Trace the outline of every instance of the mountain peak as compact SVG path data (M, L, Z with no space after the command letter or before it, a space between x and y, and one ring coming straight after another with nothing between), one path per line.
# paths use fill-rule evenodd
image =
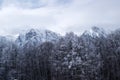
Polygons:
M27 40L37 35L37 31L36 33L35 29L30 29L30 31L26 33L25 37L26 35L26 40Z
M106 34L104 30L104 29L96 27L95 25L94 27L93 27L89 30L84 32L83 35L88 35L92 37L99 37L104 36L105 38Z
M96 32L100 31L101 29L95 26L94 25L91 29Z
M41 30L35 29L31 29L19 35L17 39L16 40L16 41L18 45L22 45L22 46L26 44L32 44L32 45L41 43L46 41L55 42L60 38L60 36L54 32L47 30Z

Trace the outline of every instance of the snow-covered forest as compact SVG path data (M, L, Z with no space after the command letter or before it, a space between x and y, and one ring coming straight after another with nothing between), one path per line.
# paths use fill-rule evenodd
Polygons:
M46 30L44 31L37 30L35 29L31 29L25 32L19 34L19 36L15 39L11 39L11 37L8 37L0 36L0 80L120 80L120 29L107 33L104 30L97 27L91 27L93 28L89 31L85 31L83 34L79 35L74 34L74 32L70 32L63 36L54 32Z

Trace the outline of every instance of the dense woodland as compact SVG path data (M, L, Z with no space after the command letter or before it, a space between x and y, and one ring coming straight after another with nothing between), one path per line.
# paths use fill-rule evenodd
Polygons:
M72 32L68 33L67 32L65 36L60 36L56 40L50 41L48 37L50 33L50 30L48 34L46 31L46 36L45 41L39 41L37 36L38 34L34 30L27 32L26 33L24 37L18 36L18 38L14 41L2 36L0 38L0 80L120 80L120 31L119 29L115 31L107 33L102 29L96 28L98 27L94 27L93 26L91 34L89 31L85 31L82 35L77 35ZM22 38L24 38L24 41L22 41Z

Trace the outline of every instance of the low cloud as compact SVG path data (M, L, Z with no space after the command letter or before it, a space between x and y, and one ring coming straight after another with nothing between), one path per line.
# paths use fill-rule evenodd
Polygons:
M120 15L119 17L120 12L119 10L120 4L119 6L120 2L119 0L105 0L107 1L101 0L96 0L98 1L90 0L49 0L3 0L5 1L0 1L1 10L0 11L0 33L1 35L14 33L15 35L20 30L32 28L47 29L63 34L66 32L73 31L77 33L82 33L84 30L89 29L91 28L89 27L95 26L102 27L107 30L107 29L111 30L119 28L120 24ZM114 27L111 27L112 26Z

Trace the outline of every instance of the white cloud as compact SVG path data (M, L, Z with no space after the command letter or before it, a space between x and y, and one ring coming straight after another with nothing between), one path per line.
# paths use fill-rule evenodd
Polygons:
M0 11L0 34L7 34L14 33L13 29L14 31L15 29L15 33L17 33L17 31L24 29L32 28L33 27L43 29L50 29L50 30L64 34L64 33L69 31L73 31L77 33L80 33L87 29L88 29L92 26L96 25L104 27L105 26L107 26L105 29L115 28L113 29L119 28L120 24L120 15L119 17L120 12L119 10L120 4L119 6L120 1L118 0L105 0L107 1L101 0L96 0L98 1L92 0L73 0L66 2L59 2L59 0L38 0L38 2L34 2L34 0L29 0L29 2L25 2L25 0L21 0L21 3L20 0L5 0L2 5L2 7ZM63 1L65 0L60 0ZM111 25L109 26L107 25ZM114 27L111 27L112 26Z

